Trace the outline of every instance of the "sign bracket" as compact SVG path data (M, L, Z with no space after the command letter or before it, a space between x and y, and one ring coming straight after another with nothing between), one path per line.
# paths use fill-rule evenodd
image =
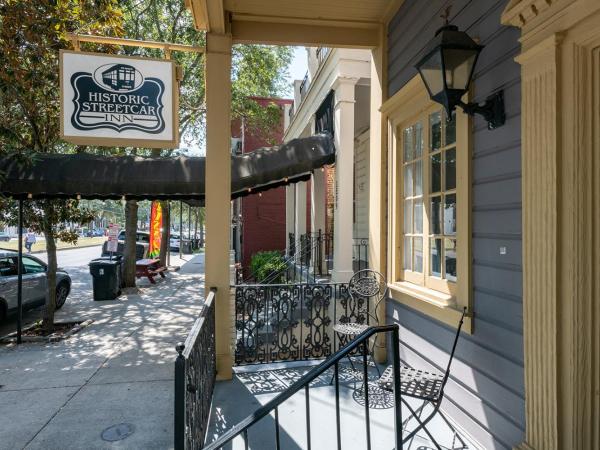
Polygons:
M201 46L196 46L166 42L143 40L138 40L105 36L87 35L72 33L67 33L67 37L73 44L74 50L79 51L81 42L85 42L101 44L107 44L127 46L146 48L162 49L165 53L165 58L170 59L172 51L178 51L198 53L205 53L205 47Z

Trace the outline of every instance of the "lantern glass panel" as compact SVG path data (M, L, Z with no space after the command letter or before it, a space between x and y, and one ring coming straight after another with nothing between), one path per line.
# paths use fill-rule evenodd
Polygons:
M429 91L431 96L435 96L444 90L444 86L442 74L442 67L441 54L439 50L432 52L429 56L422 64L419 68L420 73Z
M471 49L467 50L463 49L449 49L447 48L443 50L445 75L446 85L448 89L452 89L466 91L470 80L470 77L478 52L479 51Z

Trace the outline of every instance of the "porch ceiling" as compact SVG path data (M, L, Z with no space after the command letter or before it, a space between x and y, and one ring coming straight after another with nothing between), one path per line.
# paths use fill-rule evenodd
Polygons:
M320 45L336 47L376 47L379 43L381 26L388 21L402 4L403 0L301 0L185 0L193 15L196 27L200 30L222 33L230 28L234 42L291 45Z

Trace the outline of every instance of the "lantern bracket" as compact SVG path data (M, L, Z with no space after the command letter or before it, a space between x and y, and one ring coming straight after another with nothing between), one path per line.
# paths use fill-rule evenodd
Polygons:
M484 117L488 125L488 129L492 130L504 125L506 119L504 107L504 98L503 91L501 90L489 96L483 105L479 105L478 103L470 103L466 104L460 100L457 105L460 106L465 113L472 116L478 114Z

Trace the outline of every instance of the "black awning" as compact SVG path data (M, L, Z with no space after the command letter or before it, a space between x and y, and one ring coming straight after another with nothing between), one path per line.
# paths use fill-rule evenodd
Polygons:
M29 194L34 198L75 198L79 196L85 199L119 199L123 196L130 199L165 200L188 200L203 201L205 190L205 157L147 158L130 156L112 157L84 154L62 155L56 154L35 154L32 165L26 165L9 157L0 157L0 195L25 199ZM328 135L323 134L294 140L281 146L259 149L253 152L231 157L231 186L233 198L308 179L313 170L334 162L335 154L332 138Z

